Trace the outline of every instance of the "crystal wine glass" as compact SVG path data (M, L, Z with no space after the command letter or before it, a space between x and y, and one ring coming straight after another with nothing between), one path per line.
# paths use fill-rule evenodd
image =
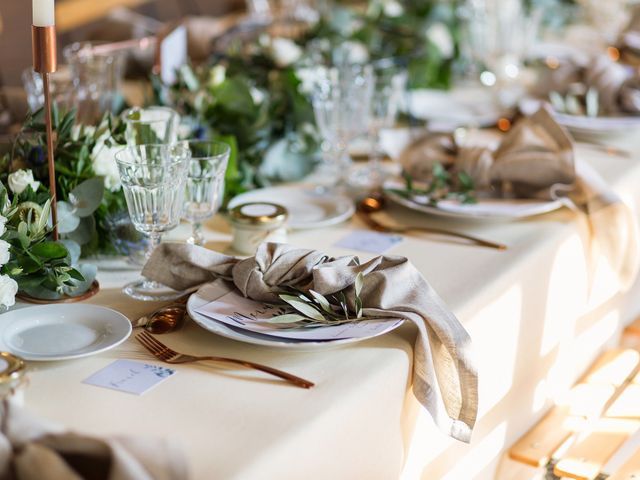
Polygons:
M191 156L188 167L183 217L192 224L192 236L186 241L191 244L204 245L204 240L201 232L203 221L215 215L221 203L224 187L224 181L228 162L231 150L229 145L221 142L193 140L181 143L190 151Z
M386 59L374 65L375 79L375 85L371 102L371 112L369 118L368 132L370 147L369 161L367 165L354 172L350 182L360 187L375 188L380 186L386 174L382 162L384 155L380 137L382 129L393 128L405 96L408 77L406 69L399 65L392 59Z
M162 234L175 228L179 223L182 211L190 152L184 145L159 145L129 146L115 155L130 217L136 229L150 238L146 259L148 260L154 250L160 243ZM135 299L144 301L169 300L179 297L180 293L160 284L143 278L124 287L124 293Z
M168 107L152 106L154 107L140 108L136 107L128 110L122 114L122 118L126 125L125 136L128 146L162 144L172 144L177 141L178 127L180 119L178 113Z
M348 64L328 69L325 76L319 80L315 86L312 100L317 124L324 142L328 148L328 155L325 161L327 169L325 176L330 176L338 184L345 184L347 179L349 170L352 162L347 152L349 144L356 137L366 132L371 109L371 103L374 85L374 76L371 66L357 65Z

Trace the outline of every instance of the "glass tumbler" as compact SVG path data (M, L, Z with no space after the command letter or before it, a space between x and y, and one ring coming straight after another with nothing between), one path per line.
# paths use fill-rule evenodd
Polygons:
M116 154L116 158L130 218L135 228L140 232L148 236L150 240L146 257L147 261L154 250L160 243L162 234L175 228L179 223L183 207L189 157L189 150L182 145L154 145L128 147ZM180 293L160 284L143 278L124 287L123 292L134 299L145 301L170 300L180 297Z
M136 107L128 110L122 114L122 118L126 125L125 136L128 146L160 144L172 144L177 141L178 129L180 118L176 111L166 107L152 106L154 107L140 108Z

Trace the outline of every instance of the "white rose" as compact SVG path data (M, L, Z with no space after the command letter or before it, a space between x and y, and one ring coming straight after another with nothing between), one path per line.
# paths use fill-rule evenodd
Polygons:
M271 54L274 61L278 67L283 68L288 66L294 63L300 59L303 53L303 49L293 41L285 38L274 38L271 43Z
M404 8L400 3L395 0L391 0L384 3L383 10L386 17L395 18L401 16L404 12Z
M12 192L18 195L22 193L27 187L27 186L31 186L32 190L35 191L39 188L40 182L34 180L33 173L31 170L19 170L9 175L8 180L8 185Z
M454 53L454 42L450 31L447 26L442 23L438 22L429 27L427 31L427 37L440 51L444 58L452 58Z
M108 134L99 139L94 148L91 154L93 169L97 176L102 176L105 180L105 187L111 191L116 191L120 189L121 185L119 172L115 158L115 154L123 148L120 146L114 146L108 147L105 143L109 136Z
M4 235L4 234L6 231L6 226L7 218L1 215L0 216L0 236Z
M6 275L0 275L0 305L7 307L12 307L15 303L15 297L17 293L18 289L18 285L15 280L10 277Z
M0 240L0 265L4 265L9 262L10 258L10 244L4 240Z

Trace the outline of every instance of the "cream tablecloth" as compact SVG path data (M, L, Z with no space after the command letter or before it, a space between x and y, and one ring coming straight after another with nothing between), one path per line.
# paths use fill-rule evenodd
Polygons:
M32 363L26 405L32 412L85 432L97 434L130 434L173 437L183 445L194 479L454 479L493 478L500 453L528 428L560 392L570 384L605 345L614 341L622 326L638 311L633 295L621 296L607 269L599 271L590 298L588 294L585 259L586 223L565 210L528 221L455 226L509 244L508 252L438 242L426 237L408 237L389 252L409 257L467 327L478 351L480 382L480 418L471 445L460 444L439 433L409 390L414 332L409 328L349 347L305 353L294 353L237 343L211 334L192 324L162 339L177 350L234 356L273 365L317 382L317 388L306 392L248 371L231 371L212 365L179 365L177 375L140 397L81 384L82 380L119 357L153 361L131 339L117 350L83 360L55 363ZM577 157L592 164L633 207L640 207L640 158L621 157L581 146ZM118 288L136 273L101 272L102 292L90 302L115 308L134 318L151 310L153 305L128 300ZM339 255L355 253L333 246L344 234L364 226L354 219L350 223L324 230L292 233L289 242ZM224 249L229 244L229 230L220 218L210 224L210 246ZM394 208L393 213L417 224L428 221L410 212ZM176 235L187 235L186 225Z

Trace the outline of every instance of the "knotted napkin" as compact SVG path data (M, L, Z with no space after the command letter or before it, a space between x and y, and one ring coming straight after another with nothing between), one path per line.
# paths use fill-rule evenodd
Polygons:
M168 441L143 439L123 438L100 439L67 432L61 427L37 420L12 403L5 401L0 406L1 425L0 440L0 478L15 480L181 480L188 477L184 459Z
M586 215L592 233L589 248L589 263L593 273L599 257L604 256L613 271L617 273L622 290L629 288L635 279L640 264L637 224L631 211L592 168L581 162L576 164L572 139L563 127L556 122L547 108L541 108L537 113L516 123L496 149L490 147L458 145L451 135L427 135L406 148L399 159L406 172L416 180L430 181L434 164L438 162L456 171L464 171L472 177L479 193L496 197L510 197L561 200L569 207Z
M472 355L471 340L464 328L420 273L405 257L378 256L363 264L354 256L332 258L320 252L279 244L262 244L255 256L244 260L224 255L193 245L165 243L157 248L143 269L143 276L178 290L185 290L219 279L229 280L229 289L237 288L245 297L264 302L282 303L278 295L288 286L304 291L313 290L325 296L346 290L350 309L355 310L353 287L356 278L361 271L365 276L364 285L360 295L366 317L401 319L410 321L416 325L419 332L414 351L413 390L418 400L425 406L441 429L458 440L469 442L476 418L478 405L477 372Z
M535 94L547 98L552 91L565 95L569 94L576 85L584 89L593 89L598 93L599 115L640 114L640 78L634 70L611 59L608 55L603 54L591 57L585 56L577 56L563 61L557 66L544 72L535 89Z

